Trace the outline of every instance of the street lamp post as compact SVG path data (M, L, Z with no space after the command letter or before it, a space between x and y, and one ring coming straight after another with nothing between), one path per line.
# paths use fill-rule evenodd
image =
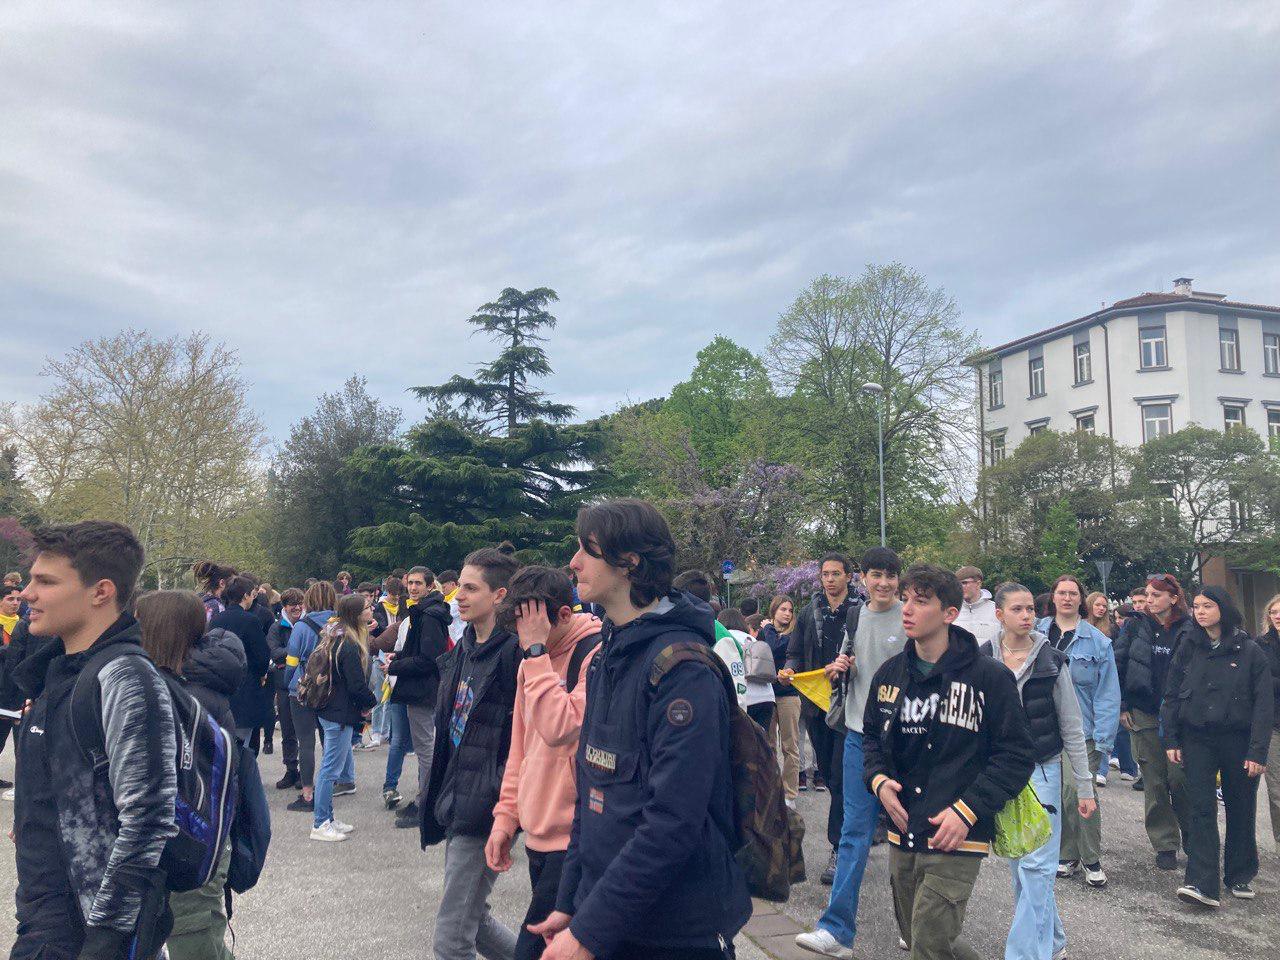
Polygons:
M884 389L879 383L869 382L862 386L863 392L876 398L878 433L879 495L880 543L882 547L887 545L886 538L886 511L884 469L883 429L883 405L881 398L884 393Z

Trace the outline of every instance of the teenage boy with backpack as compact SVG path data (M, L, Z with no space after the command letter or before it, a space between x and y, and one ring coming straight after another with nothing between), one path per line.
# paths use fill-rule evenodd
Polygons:
M496 616L519 561L495 548L473 551L463 563L458 597L460 616L469 624L460 642L439 660L442 679L435 714L435 742L428 785L420 809L420 837L423 848L445 840L445 870L433 945L436 960L463 960L480 954L491 960L510 960L514 954L516 935L491 915L488 899L498 874L486 863L485 847L494 823L493 810L498 800L511 740L518 671L523 654L515 634L496 626Z
M39 646L15 671L16 683L33 702L20 727L13 834L16 846L17 936L10 960L44 957L107 960L154 957L171 926L160 859L168 839L177 833L174 814L177 791L173 705L167 685L141 648L138 622L125 611L143 565L143 549L129 527L103 520L43 528L34 534L37 553L23 598L31 607L30 629L35 636L55 638ZM81 671L91 659L112 646L130 649L96 669L106 766L100 773L77 741L72 729L71 696Z
M650 503L619 499L582 509L576 525L580 546L571 563L582 600L602 605L606 614L601 649L587 677L586 711L577 754L577 799L573 826L555 911L530 931L549 939L545 960L677 960L717 960L732 955L731 941L752 913L750 899L729 838L735 835L730 739L732 698L710 650L715 637L710 607L671 587L676 548L665 520ZM664 650L681 643L705 646L708 660L663 661Z
M513 865L510 852L517 831L523 831L533 896L517 936L516 960L534 960L542 955L546 941L528 931L529 925L543 922L554 908L571 829L576 798L574 761L585 705L587 668L598 647L602 622L589 613L574 613L573 584L561 570L529 565L513 576L504 605L514 619L524 661L520 664L510 751L485 855L490 868L503 873Z
M797 935L796 944L809 951L835 957L850 958L857 931L857 914L861 885L880 812L880 804L863 783L864 715L873 677L882 664L902 651L906 639L902 618L903 603L899 598L900 559L892 549L876 546L865 552L861 564L863 583L868 591L868 603L854 611L847 637L833 663L825 668L830 681L843 689L843 714L838 718L844 733L843 757L843 818L837 865L828 906L814 931Z
M978 953L959 939L967 905L982 862L994 837L994 815L1028 784L1036 759L1028 721L1011 671L980 652L974 635L953 625L964 597L956 575L932 564L911 566L902 580L902 620L907 639L903 652L887 660L873 676L863 719L864 781L885 808L895 828L889 831L891 880L898 923L913 960L948 958L977 960Z

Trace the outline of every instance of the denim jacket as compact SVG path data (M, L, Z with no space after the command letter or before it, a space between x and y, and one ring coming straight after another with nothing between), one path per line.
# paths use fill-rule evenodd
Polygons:
M1080 707L1086 739L1093 740L1098 751L1105 755L1112 750L1118 729L1120 708L1120 689L1117 668L1111 640L1082 618L1076 628L1074 641L1066 654ZM1053 621L1053 617L1046 617L1039 622L1036 629L1047 636Z

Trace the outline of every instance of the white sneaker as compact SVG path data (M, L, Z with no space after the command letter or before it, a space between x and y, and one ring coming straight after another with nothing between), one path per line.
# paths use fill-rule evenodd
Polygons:
M796 801L793 799L786 799L784 802L788 808L793 810L797 809L796 805Z
M903 951L909 951L909 947L905 939L901 935L898 939L898 948Z
M796 936L795 941L798 946L808 951L826 956L851 960L854 955L851 948L842 946L829 931L819 928L814 931L802 933Z
M1096 786L1105 788L1108 784L1107 776L1101 773L1100 773L1095 776L1095 782Z
M1084 871L1085 881L1089 886L1097 888L1105 887L1107 883L1107 878L1102 868L1100 862L1092 865L1084 865Z
M1115 769L1119 769L1120 764L1118 758L1114 757L1110 757L1109 764L1110 768ZM1063 948L1063 952L1066 950Z
M331 822L334 829L345 835L350 834L355 828L351 825L343 822L335 818Z
M1124 782L1133 782L1138 778L1134 775L1126 772L1120 772L1120 780Z
M1060 949L1060 950L1053 954L1052 960L1064 960L1067 956L1067 950L1065 946Z
M327 821L317 827L313 827L310 832L310 840L326 842L338 842L347 840L346 835L335 828L332 821Z
M15 788L9 788L0 792L0 800L10 801L14 801L16 797L16 792Z

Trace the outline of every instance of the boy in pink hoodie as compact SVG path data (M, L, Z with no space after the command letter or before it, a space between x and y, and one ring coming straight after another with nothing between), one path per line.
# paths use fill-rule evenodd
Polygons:
M553 911L572 826L576 799L574 762L585 705L587 667L598 646L601 621L591 614L573 612L573 584L563 572L546 567L528 565L511 577L505 606L515 617L515 629L525 658L519 668L510 748L492 830L485 849L487 863L494 871L505 872L513 864L510 852L517 829L524 831L533 897L520 929L515 952L515 960L536 960L545 948L544 938L529 933L528 925L542 922Z

